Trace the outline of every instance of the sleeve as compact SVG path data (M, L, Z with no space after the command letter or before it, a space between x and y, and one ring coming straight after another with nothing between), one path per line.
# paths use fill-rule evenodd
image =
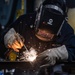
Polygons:
M66 46L68 53L68 61L75 61L75 38L74 31L69 24L65 23L62 29L63 44Z
M69 55L68 60L71 61L75 61L75 35L72 35L70 39L68 39L68 45L66 45Z
M26 27L28 27L32 24L34 23L35 15L35 13L29 13L31 14L26 14L21 16L15 21L6 27L2 33L1 32L0 38L1 36L0 43L0 57L5 57L5 53L6 53L8 49L5 47L4 42L4 37L7 32L12 28L14 28L16 32L23 36L24 36L26 29L25 31Z
M20 32L20 28L22 27L20 21L21 23L21 19L22 21L24 17L25 19L25 15L24 15L20 17L10 25L6 27L2 33L0 35L1 39L0 37L0 57L4 59L6 58L6 53L7 55L8 49L5 47L4 42L4 37L7 32L12 28L16 29L14 30ZM22 31L22 30L21 29L21 31Z

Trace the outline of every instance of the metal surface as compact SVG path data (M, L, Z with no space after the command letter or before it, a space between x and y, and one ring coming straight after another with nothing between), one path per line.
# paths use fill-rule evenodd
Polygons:
M2 69L6 68L5 69L9 68L7 69L17 68L26 69L24 70L31 69L29 70L35 69L33 68L37 66L38 65L34 66L30 63L28 62L21 62L15 61L13 62L9 61L1 61L0 64L0 69L4 68ZM65 61L67 62L58 62L55 64L65 64L62 66L67 66L71 68L71 67L75 68L75 61L73 62L69 62Z
M18 62L14 61L16 62L5 61L4 62L0 62L0 69L7 69L20 68L26 70L32 70L33 68L33 66L28 62Z
M33 75L33 73L36 73L36 75L38 74L36 72L39 72L40 68L37 69L34 69L34 67L36 67L37 65L33 67L33 66L29 63L28 62L10 62L10 61L3 61L3 62L0 62L0 69L14 69L15 68L15 69L19 69L27 72L25 72L26 73L26 75L29 75L30 74ZM55 64L61 64L62 63L63 64L62 67L64 72L69 73L69 74L74 74L75 75L75 61L74 62L60 62ZM32 74L31 74L32 71ZM34 74L35 75L35 74Z

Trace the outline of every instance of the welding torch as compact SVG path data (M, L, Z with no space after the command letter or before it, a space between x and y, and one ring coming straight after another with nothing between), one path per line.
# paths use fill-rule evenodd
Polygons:
M20 40L23 44L24 49L28 52L28 50L24 43L22 39L25 39L18 33L16 33L16 36L19 44L20 44Z

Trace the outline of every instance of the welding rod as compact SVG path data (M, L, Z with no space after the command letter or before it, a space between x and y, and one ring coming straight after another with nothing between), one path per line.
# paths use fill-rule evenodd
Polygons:
M28 50L26 46L24 44L24 47L28 53Z
M21 38L20 39L20 34L16 33L18 34L16 34L19 40L24 44ZM26 46L24 45L25 50L28 52L28 50ZM18 40L18 42L19 42L19 41Z
M24 45L25 50L28 52L28 50L26 46ZM24 44L22 40L21 39L20 37L20 41Z

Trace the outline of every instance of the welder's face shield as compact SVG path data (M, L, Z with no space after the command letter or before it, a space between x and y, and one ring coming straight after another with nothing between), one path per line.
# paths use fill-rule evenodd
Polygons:
M53 38L54 35L58 35L61 29L64 22L64 11L63 13L62 9L55 5L44 5L46 6L41 5L41 6L37 13L35 23L35 27L36 35L39 39L41 37L49 39L49 40ZM42 40L42 39L41 38L41 40Z

